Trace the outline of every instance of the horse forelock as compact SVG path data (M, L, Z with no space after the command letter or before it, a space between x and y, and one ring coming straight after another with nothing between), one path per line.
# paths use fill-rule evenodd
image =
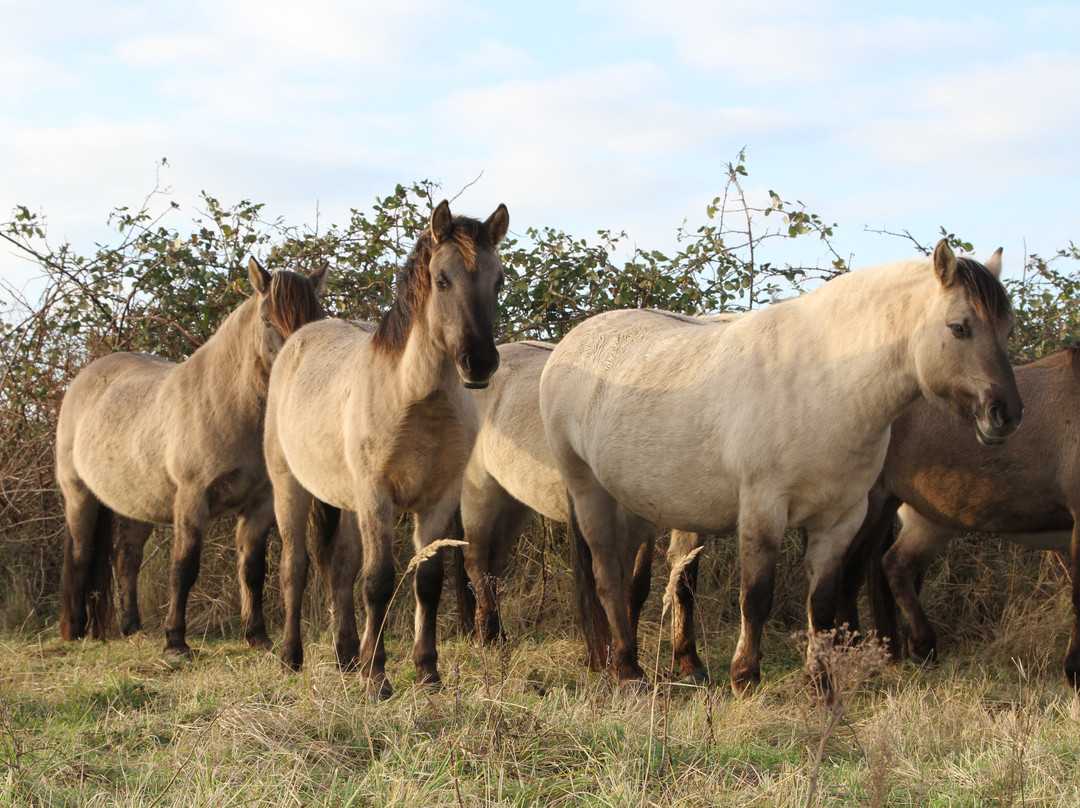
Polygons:
M434 243L430 229L425 229L418 238L416 243L396 277L395 290L395 299L390 310L381 318L373 340L375 346L393 354L399 354L403 349L416 313L423 310L431 293L432 284L429 269L432 258L438 246ZM472 271L476 270L478 256L481 251L495 251L495 246L483 223L470 217L455 216L448 240L458 251L467 270Z
M287 338L294 332L307 323L324 318L324 312L312 281L308 277L287 271L279 271L273 274L267 299L266 315L272 324L280 330L283 336Z
M958 257L956 261L956 277L961 285L965 289L977 315L991 324L996 324L1013 318L1013 307L1004 286L985 266L976 260L965 257Z

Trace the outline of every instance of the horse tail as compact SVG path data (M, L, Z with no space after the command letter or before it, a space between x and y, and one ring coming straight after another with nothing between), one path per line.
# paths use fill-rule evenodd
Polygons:
M592 554L579 526L573 501L567 492L569 511L567 528L580 622L587 646L589 668L594 671L607 669L609 662L609 651L611 644L610 628L606 614L598 596L592 565Z
M466 637L471 636L475 628L476 598L467 573L463 548L455 545L452 549L458 616L459 632ZM450 538L456 540L464 540L464 531L460 508L455 510L450 526Z
M341 510L317 499L313 499L309 513L307 535L310 540L309 545L313 548L317 562L325 574L329 569L331 558L330 552L334 537L340 524Z
M112 510L98 503L90 536L90 545L83 554L77 551L71 529L64 530L63 551L61 634L65 640L81 639L86 633L88 617L90 632L94 639L104 640L112 614L112 565L114 518ZM84 557L80 562L75 556Z

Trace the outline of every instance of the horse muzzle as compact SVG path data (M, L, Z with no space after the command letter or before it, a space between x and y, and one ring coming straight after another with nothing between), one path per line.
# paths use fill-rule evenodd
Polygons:
M467 389L483 389L487 387L492 376L499 366L499 353L495 350L488 356L482 353L474 354L465 353L458 358L457 369L461 383Z
M984 445L989 446L1001 445L1020 427L1022 420L1022 404L1013 415L1013 410L1005 404L996 403L987 407L984 413L975 417L974 422L977 439Z

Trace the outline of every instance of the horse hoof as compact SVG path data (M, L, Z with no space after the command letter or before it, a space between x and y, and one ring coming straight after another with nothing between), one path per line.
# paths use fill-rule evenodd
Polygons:
M760 673L750 673L738 674L732 673L731 680L731 685L733 693L736 697L747 697L752 696L757 689L760 683Z
M137 621L132 622L125 622L121 627L121 634L125 637L129 637L142 631L142 627L141 622Z
M366 690L366 696L369 701L375 703L387 700L393 695L393 689L389 680L384 675L376 681L369 681Z
M936 651L932 649L925 653L920 653L909 649L908 658L910 662L920 667L936 667L938 663Z
M167 660L183 660L192 658L193 654L189 646L185 645L170 645L165 647L163 652L164 656Z
M273 652L273 643L266 634L248 638L249 646L254 649L269 652Z
M303 654L292 654L282 653L281 658L281 662L284 668L290 672L298 672L302 669L303 663Z
M686 685L701 686L708 686L710 683L710 678L707 672L703 669L688 672L677 677L678 682Z

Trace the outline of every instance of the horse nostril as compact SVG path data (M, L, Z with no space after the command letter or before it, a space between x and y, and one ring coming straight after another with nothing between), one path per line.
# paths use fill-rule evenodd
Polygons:
M1004 417L1003 410L999 405L992 405L988 411L988 415L995 428L1001 429L1006 424L1006 418Z

